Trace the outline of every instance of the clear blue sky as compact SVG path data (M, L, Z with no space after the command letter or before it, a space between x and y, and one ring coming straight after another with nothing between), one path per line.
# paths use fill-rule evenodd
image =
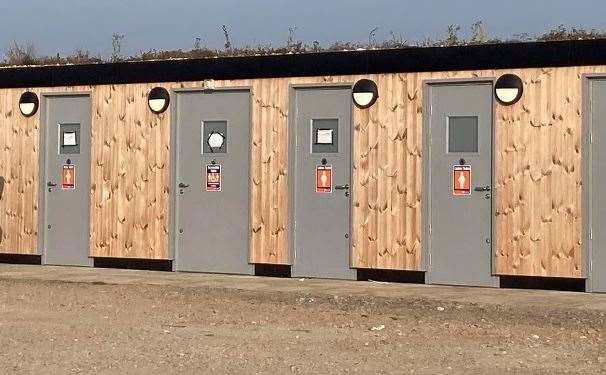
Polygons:
M390 30L411 42L428 37L436 38L443 35L448 24L460 24L465 33L474 21L483 20L490 35L500 37L521 33L538 34L560 24L589 28L606 29L606 1L600 0L344 0L101 0L2 0L0 4L0 48L3 52L11 41L32 41L39 54L69 53L78 48L107 55L111 52L111 37L114 32L125 34L124 51L128 54L150 49L191 49L195 37L200 37L203 45L214 48L222 47L223 38L220 28L222 24L229 25L233 42L238 46L261 44L282 45L287 38L289 26L297 26L296 38L309 42L317 40L324 44L337 40L356 41L367 41L369 31L375 27L379 28L376 34L377 40L390 38Z

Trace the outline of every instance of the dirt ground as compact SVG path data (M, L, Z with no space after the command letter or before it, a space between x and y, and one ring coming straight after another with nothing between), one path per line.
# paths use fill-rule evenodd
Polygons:
M240 374L319 374L342 373L376 374L489 374L510 373L547 374L576 373L591 374L606 373L605 313L574 310L550 310L514 308L495 305L444 303L419 299L390 299L350 297L326 297L288 293L253 292L222 289L183 289L160 286L87 284L35 281L8 281L0 281L0 374L194 374L217 373Z

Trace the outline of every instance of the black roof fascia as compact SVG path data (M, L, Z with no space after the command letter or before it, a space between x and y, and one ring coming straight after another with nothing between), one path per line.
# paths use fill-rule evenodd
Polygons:
M186 81L242 79L347 75L389 73L422 72L574 66L595 65L606 65L606 39L570 41L490 44L448 47L414 47L398 49L371 50L256 56L110 63L96 64L19 67L0 68L0 88L21 88L162 82L182 82Z

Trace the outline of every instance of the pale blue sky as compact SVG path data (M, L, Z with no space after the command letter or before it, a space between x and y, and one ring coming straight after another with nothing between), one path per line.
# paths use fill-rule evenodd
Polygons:
M589 28L606 29L606 0L596 0L405 0L215 0L5 0L0 2L0 48L3 52L12 40L32 41L40 54L68 53L80 48L107 55L111 50L111 35L115 32L126 34L124 45L127 54L155 48L162 49L191 48L195 37L201 37L203 45L215 48L223 46L223 38L220 28L223 23L229 25L233 42L238 46L261 44L280 45L287 39L289 26L297 26L296 37L309 42L317 40L325 44L336 40L367 41L369 31L375 27L379 28L376 34L378 40L390 38L390 30L410 41L442 36L449 24L460 24L466 33L473 21L483 20L491 36L503 37L521 33L537 34L560 24Z

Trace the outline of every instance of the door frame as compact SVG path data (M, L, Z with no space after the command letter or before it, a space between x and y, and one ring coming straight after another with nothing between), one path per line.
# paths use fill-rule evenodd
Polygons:
M582 165L581 170L582 192L582 200L581 207L583 211L582 216L581 240L582 239L581 253L583 269L581 275L585 280L587 292L593 292L593 261L594 253L592 237L593 219L593 209L591 204L593 195L593 186L594 180L591 171L593 167L593 148L591 140L593 131L592 114L592 91L593 83L597 81L606 81L606 74L602 73L596 73L594 74L586 73L581 75L582 85L582 93L581 152Z
M170 152L169 159L171 164L169 170L170 177L169 222L169 259L172 260L172 272L179 271L177 268L179 262L178 231L178 219L179 211L177 201L178 168L179 162L178 122L178 100L179 94L196 93L212 94L218 92L248 92L250 109L249 118L249 131L250 137L248 145L248 159L249 169L248 178L249 189L248 193L249 199L248 208L249 212L248 219L248 263L253 264L250 262L251 232L250 228L252 212L251 208L252 196L251 181L250 181L252 162L252 143L253 135L252 131L253 109L253 91L252 86L229 86L212 88L201 86L186 88L174 88L169 90L171 104L169 113L170 117Z
M46 193L47 169L46 160L48 132L49 130L47 118L48 112L48 99L59 97L68 97L72 96L81 97L88 97L91 103L90 114L90 137L88 141L91 162L89 166L89 171L91 179L89 189L92 185L92 167L93 163L92 154L92 130L93 126L92 105L92 91L82 90L84 91L62 92L40 92L39 127L38 162L38 238L37 255L41 255L41 264L46 264L47 251L45 247L47 239L47 233L46 228L48 221L46 205L47 204ZM90 265L94 264L91 255L91 250L90 237L92 228L91 224L91 210L89 214L88 220L89 224L89 248L87 249ZM92 209L91 201L89 196L88 206L90 210Z
M425 281L428 285L432 282L431 267L431 238L430 234L431 214L432 201L430 192L431 182L431 150L429 141L431 136L431 96L433 87L453 85L490 85L493 89L496 81L496 77L469 77L471 78L447 79L427 79L422 81L422 95L423 99L422 108L422 148L425 156L422 167L422 179L423 188L422 207L421 211L423 228L422 235L422 254L421 269L425 274ZM495 185L495 134L496 102L494 98L493 90L491 90L492 101L491 114L491 182L491 244L490 248L491 270L491 274L494 278L494 286L498 288L499 282L496 272L495 251L495 240L497 235L494 223L496 194Z
M295 147L297 134L296 129L298 116L296 98L297 90L314 89L320 90L333 89L343 89L352 90L354 82L346 81L335 83L312 83L296 84L290 83L288 87L288 101L289 113L287 125L288 125L288 143L287 147L288 169L290 172L288 178L288 221L287 228L288 254L289 258L287 264L291 264L291 272L293 275L297 265L295 261L296 256L295 245L295 212L294 207L296 188L295 179L296 171L295 159L296 149ZM350 199L348 219L349 223L349 267L353 269L353 256L352 251L353 235L352 224L353 206L355 190L353 184L353 167L354 145L354 113L353 104L350 100L350 153L349 157L350 161L349 173L350 183Z

